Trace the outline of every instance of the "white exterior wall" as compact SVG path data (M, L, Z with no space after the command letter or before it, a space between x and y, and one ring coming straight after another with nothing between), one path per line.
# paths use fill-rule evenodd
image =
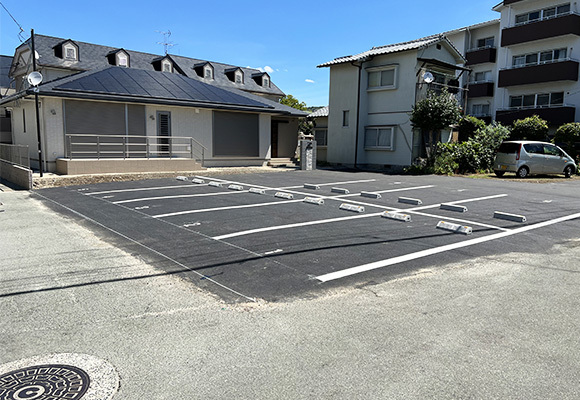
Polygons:
M417 61L417 51L408 51L389 55L379 56L364 64L363 72L361 78L361 104L358 164L386 165L409 165L411 161L413 136L409 115L415 100L415 96ZM394 126L393 150L365 150L365 126ZM385 66L396 65L395 82L395 89L368 89L368 68Z
M350 165L354 165L354 156L356 129L355 130L358 82L358 68L349 64L339 64L330 68L329 111L328 141L327 158L330 163ZM342 127L343 111L348 109L350 116L350 122L348 127Z
M12 107L12 122L13 144L18 145L28 145L31 167L38 168L38 143L36 125L35 103L33 99L22 99L12 105L8 105ZM25 110L25 123L23 116L23 110Z

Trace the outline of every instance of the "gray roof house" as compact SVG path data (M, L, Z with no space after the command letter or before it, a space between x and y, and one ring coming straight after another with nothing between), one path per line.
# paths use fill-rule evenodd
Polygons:
M271 80L267 73L253 69L173 55L158 55L35 34L36 66L45 79L36 89L29 86L26 78L32 70L30 39L16 49L9 74L16 83L16 93L0 100L0 106L11 111L15 143L29 146L32 166L38 167L34 98L35 90L41 101L40 111L43 169L60 173L131 172L170 170L189 170L204 166L264 165L273 158L291 158L295 154L299 119L308 114L280 104L279 100L284 94Z
M326 158L329 163L351 166L375 166L398 169L409 164L422 153L421 133L412 126L409 115L414 104L426 95L428 90L439 90L445 86L454 88L459 99L462 93L457 76L468 70L460 65L465 63L465 59L453 44L444 35L434 35L411 41L381 46L353 55L339 57L319 65L330 69L330 91L327 123ZM425 81L423 76L430 76L433 80Z

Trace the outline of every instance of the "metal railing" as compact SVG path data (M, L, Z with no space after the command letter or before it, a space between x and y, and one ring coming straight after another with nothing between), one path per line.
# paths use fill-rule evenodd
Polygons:
M522 68L526 67L542 65L549 64L554 64L569 61L573 61L578 62L578 60L570 57L563 57L565 58L561 58L549 60L543 60L545 61L538 60L535 62L520 64L516 65L512 65L502 68L499 69L501 70L506 70Z
M21 166L26 168L30 168L30 164L29 149L27 145L20 145L0 144L0 160Z
M65 138L66 142L66 158L73 159L102 159L155 158L186 158L198 161L203 165L206 147L191 137L167 136L109 135L85 134L66 134Z

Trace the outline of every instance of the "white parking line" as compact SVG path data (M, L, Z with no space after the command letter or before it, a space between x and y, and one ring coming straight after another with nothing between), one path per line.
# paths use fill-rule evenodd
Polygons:
M441 253L475 245L537 229L559 223L575 219L580 218L580 213L575 214L515 229L465 241L451 244L439 247L421 251L401 256L366 264L314 277L322 282L326 282L385 267Z
M297 223L259 228L236 232L213 237L212 238L216 240L221 240L258 233L279 230L330 223L380 216L382 212L368 214L342 217ZM383 206L373 205L369 203L362 203L365 205L369 205L391 211L403 211L407 213L415 214L435 218L452 220L454 218L443 217L443 216L421 213L417 211L427 209L438 208L440 204L429 205L408 209L402 209ZM474 198L457 201L457 203L463 203L479 201L504 197L508 194L498 195ZM494 229L498 230L507 231L507 229L491 225L469 221L464 221L470 224Z
M89 196L93 195L113 193L131 192L142 191L154 190L173 189L181 188L186 187L191 187L193 188L203 186L207 186L207 184L199 184L197 185L191 184L187 185L177 185L157 187L127 189L111 190L107 191L93 192L81 193Z

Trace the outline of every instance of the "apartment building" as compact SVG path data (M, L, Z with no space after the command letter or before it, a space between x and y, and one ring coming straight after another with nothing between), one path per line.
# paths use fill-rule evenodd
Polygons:
M341 57L318 66L330 68L329 108L326 147L328 162L349 165L405 166L421 154L421 133L414 130L409 121L409 113L413 105L424 96L426 90L440 90L443 86L455 93L466 114L475 116L489 123L493 120L509 125L515 120L537 115L548 121L552 131L564 123L580 121L580 84L578 79L580 52L580 10L577 3L554 0L506 0L492 8L500 14L500 18L465 27L409 42L377 47L354 56ZM423 78L429 72L429 81ZM443 134L443 141L450 136Z

